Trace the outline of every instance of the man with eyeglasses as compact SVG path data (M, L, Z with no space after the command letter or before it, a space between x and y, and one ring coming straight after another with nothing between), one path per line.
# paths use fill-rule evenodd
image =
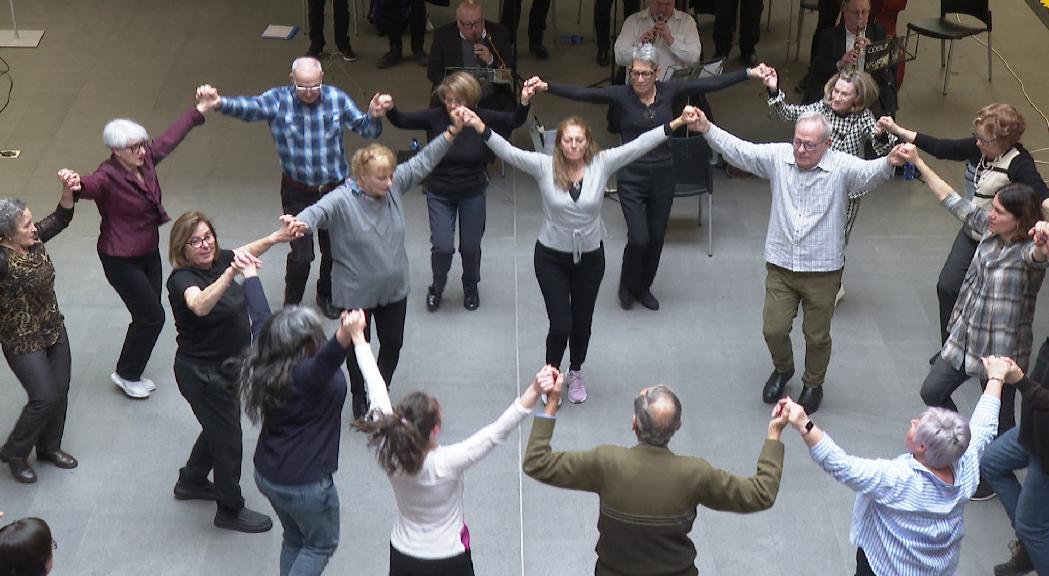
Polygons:
M862 160L852 155L831 149L832 128L820 112L807 112L797 119L792 143L754 144L740 139L717 127L701 114L693 129L705 135L712 148L723 155L726 161L770 182L772 195L771 210L765 245L766 275L763 333L775 368L763 388L762 397L766 403L775 404L784 394L787 383L794 374L794 362L790 332L800 304L804 313L803 330L806 346L804 386L797 401L809 415L817 410L823 397L823 385L831 355L831 322L835 308L834 303L841 280L844 258L846 208L850 192L873 189L892 178L895 167L905 164L898 144L886 158Z
M269 124L283 171L281 182L282 213L297 214L343 183L349 173L343 141L343 130L348 129L370 139L376 139L382 132L381 117L386 113L376 94L369 104L367 115L360 111L351 97L337 87L323 84L323 70L319 61L311 57L300 57L293 62L290 76L291 84L270 89L258 96L244 97L222 97L214 87L205 84L197 89L198 101L211 102L222 114L250 122L264 120ZM302 300L311 265L315 257L312 237L308 235L292 242L286 265L284 305L297 304ZM339 312L331 303L331 269L330 242L327 230L318 230L316 234L320 245L321 265L316 290L316 301L322 312L329 318L338 318Z
M456 22L443 25L434 31L427 74L435 91L448 73L449 68L476 68L514 70L514 63L509 31L503 26L485 19L481 4L471 0L464 0L456 7ZM481 81L482 96L478 107L511 112L517 105L512 83L500 84ZM436 105L444 104L434 101Z

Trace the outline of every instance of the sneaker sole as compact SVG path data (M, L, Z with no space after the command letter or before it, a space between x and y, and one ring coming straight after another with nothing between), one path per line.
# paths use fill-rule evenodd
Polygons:
M996 492L986 496L978 496L980 497L974 496L970 498L971 501L982 502L992 500L997 497Z
M115 386L125 393L125 395L131 398L136 399L143 399L148 398L150 394L148 391L138 392L132 390L126 387L120 382L115 378L111 376L111 380Z

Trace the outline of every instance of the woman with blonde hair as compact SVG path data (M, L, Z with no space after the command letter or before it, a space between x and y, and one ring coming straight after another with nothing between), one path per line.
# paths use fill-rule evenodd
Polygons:
M455 250L454 232L456 220L459 220L459 251L462 259L464 307L471 312L480 306L478 284L480 280L481 242L485 228L486 212L487 165L495 159L477 133L469 132L457 138L444 158L425 179L424 185L430 225L432 282L427 291L426 308L434 312L440 305ZM460 71L446 76L434 91L434 97L444 105L407 113L397 109L390 97L386 117L397 128L412 130L425 130L429 140L437 138L453 123L452 116L461 105L474 111L505 138L526 120L534 89L525 88L514 111L508 112L477 108L481 95L481 87L473 75Z
M332 284L332 303L341 310L363 308L366 319L365 335L370 341L370 325L373 319L380 345L377 363L388 386L398 363L403 340L409 288L409 271L405 243L404 193L427 177L448 152L461 128L461 121L455 116L453 123L409 161L398 165L393 151L376 142L357 150L351 160L351 178L296 216L284 215L281 220L294 224L304 232L315 230L332 230L331 249L333 261ZM361 418L368 408L364 378L353 354L347 356L347 368L350 378L354 418ZM392 98L382 94L379 101L387 108L392 107Z
M535 273L543 295L550 323L546 341L546 364L560 368L566 347L571 347L570 364L567 378L569 402L582 404L588 397L581 370L588 350L594 308L605 268L603 239L606 233L601 213L605 184L612 174L666 141L674 131L696 116L695 108L687 105L681 116L651 129L626 144L601 152L587 123L576 115L563 120L557 128L553 156L518 149L487 127L481 118L467 109L458 110L464 122L480 133L487 144L500 158L533 177L537 182L543 206L544 220L535 246L534 257Z

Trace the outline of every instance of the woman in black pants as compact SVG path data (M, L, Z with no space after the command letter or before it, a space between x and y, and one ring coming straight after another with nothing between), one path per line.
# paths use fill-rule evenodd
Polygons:
M10 368L26 391L28 400L6 442L0 449L0 460L8 463L15 481L32 484L38 478L27 460L31 451L36 448L38 460L49 461L61 468L69 469L77 466L77 461L61 449L66 415L71 363L69 342L54 290L55 270L43 244L67 227L73 216L73 195L66 188L54 213L34 225L31 212L21 200L8 198L0 199L0 345Z
M650 290L657 272L674 195L674 164L669 144L664 143L620 171L618 175L619 200L627 224L628 240L623 255L618 297L622 309L630 309L635 301L652 310L659 310L659 302ZM644 44L635 48L628 74L630 84L595 88L558 84L547 84L537 77L528 81L535 89L574 100L610 104L614 116L618 119L623 143L630 142L654 127L667 123L675 117L674 104L682 97L721 89L750 78L762 79L765 65L709 78L661 82L655 79L658 71L656 50L651 44Z
M977 114L973 122L973 134L966 138L952 140L939 138L916 132L897 125L893 118L886 116L879 119L878 124L880 128L895 135L904 142L913 143L920 149L936 158L965 161L965 197L979 207L989 208L997 190L1010 183L1021 183L1031 187L1043 202L1049 197L1049 190L1038 172L1033 158L1020 142L1025 130L1025 120L1012 105L996 103L984 107ZM949 321L966 275L980 239L978 233L963 225L959 231L940 273L936 287L939 302L941 345L947 341ZM931 366L939 355L938 351L930 360Z
M431 234L431 261L433 280L426 293L426 307L430 312L439 308L455 250L454 235L456 219L459 219L460 244L463 272L464 307L470 311L476 310L480 303L478 288L480 277L481 243L485 227L486 213L487 164L495 157L477 134L469 131L456 139L448 153L424 181ZM481 98L481 87L474 77L464 72L456 72L445 77L435 91L435 97L443 103L443 108L435 107L415 112L401 112L395 106L392 99L384 100L389 107L386 116L390 123L401 129L425 130L429 140L439 137L452 123L451 114L462 105L475 110ZM482 119L501 135L506 136L526 120L533 90L527 89L521 95L520 103L512 113L485 109L477 110Z
M250 344L251 332L245 289L233 281L237 275L245 276L245 284L259 282L253 278L258 256L277 243L289 241L297 235L287 223L279 230L234 251L220 249L216 233L210 221L200 212L191 211L180 216L172 226L169 247L169 258L173 270L166 283L177 334L177 349L174 361L174 371L179 390L189 403L202 429L186 464L181 470L174 491L176 499L216 500L218 505L214 523L218 527L245 532L265 532L273 526L269 517L246 508L239 486L242 454L240 411L233 388L233 369L222 364L240 354ZM214 470L214 483L208 482L207 475Z
M74 193L76 200L93 200L101 216L97 251L106 279L120 297L132 317L111 381L130 398L147 398L156 387L151 379L142 376L166 320L161 302L162 270L159 246L159 227L170 220L162 203L162 194L155 167L174 150L194 127L205 123L203 114L214 107L202 101L185 111L158 139L150 140L144 127L128 119L113 119L103 128L103 141L112 154L92 174L81 177L77 172L67 169L60 170L58 176Z

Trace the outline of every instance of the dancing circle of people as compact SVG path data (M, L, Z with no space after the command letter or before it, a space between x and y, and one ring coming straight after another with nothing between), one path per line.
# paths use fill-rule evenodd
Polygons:
M541 483L600 495L596 575L697 574L691 531L699 506L740 513L767 510L777 500L784 455L781 430L795 427L819 467L857 493L850 540L857 546L857 574L952 574L958 568L964 504L981 490L997 492L1018 535L1017 555L1049 575L1049 514L1043 498L1049 485L1049 388L1043 386L1049 364L1049 340L1029 371L1035 302L1049 259L1049 225L1041 214L1049 192L1021 143L1025 121L1010 104L991 104L977 112L972 136L946 140L904 128L891 117L872 114L880 88L869 75L849 67L828 79L819 102L787 105L776 70L763 64L713 78L660 81L656 48L643 43L633 49L627 84L593 89L527 78L511 110L484 109L480 83L464 71L447 75L435 88L435 108L401 111L390 94L376 93L363 111L343 90L325 82L321 62L308 56L294 60L289 83L246 98L223 96L211 84L198 87L195 104L156 139L132 120L114 119L102 131L110 155L92 174L60 169L62 192L56 210L38 222L22 200L0 198L0 341L9 366L29 398L0 453L18 483L38 481L29 456L67 470L79 464L62 446L71 373L70 345L54 288L56 271L44 246L70 224L77 201L93 201L101 216L97 249L103 272L132 317L111 380L128 398L147 399L157 386L143 374L167 317L160 300L165 283L176 332L175 381L202 428L174 487L175 499L216 501L215 526L245 532L265 532L273 526L269 515L247 508L241 492L242 411L260 427L253 478L283 527L280 574L321 574L339 543L339 498L335 483L344 404L349 391L354 429L364 433L393 489L397 511L390 537L390 574L473 574L470 535L464 515L463 476L537 408L522 468ZM561 401L583 404L592 390L583 376L594 310L605 269L603 203L606 181L616 173L627 231L616 300L623 307L661 308L653 291L673 200L675 170L668 140L682 130L701 135L727 163L770 182L771 206L764 252L766 275L763 333L774 366L761 396L773 408L754 476L735 476L697 457L677 455L667 445L681 424L681 401L665 384L646 387L633 399L636 446L553 452L551 442ZM938 282L942 343L920 392L928 408L910 423L903 455L891 460L850 457L810 416L820 408L831 351L831 321L841 296L846 247L862 200L909 162L943 207L962 223ZM441 308L454 254L458 220L464 308L478 311L488 166L496 157L535 179L544 218L534 248L534 270L549 318L544 364L520 396L493 422L457 444L441 444L441 404L427 392L411 392L394 404L388 392L399 361L410 295L405 234L406 193L419 184L425 192L431 236L432 281L423 296L428 312ZM213 112L251 122L268 122L281 165L281 216L277 230L239 248L220 246L219 228L204 212L187 211L170 224L169 276L163 284L159 229L169 221L155 167ZM750 79L765 85L772 114L795 125L792 142L755 144L730 134L683 100ZM515 148L509 134L526 121L536 93L609 105L621 131L623 145L601 150L588 123L575 115L559 122L551 154ZM28 566L50 566L53 541L46 523L28 518L0 528L0 550ZM397 128L426 131L428 144L404 163L385 145L369 143L347 156L342 131L378 138L384 117ZM259 277L260 255L280 243L289 243L282 308L273 313ZM800 305L806 353L797 401L785 395L795 370L790 333ZM958 194L925 163L923 155L966 162L966 189ZM970 377L979 379L984 392L969 421L960 416L950 395ZM315 307L302 305L316 236L321 254ZM334 335L326 336L322 316L338 321ZM1015 390L1023 396L1018 426L1014 414ZM379 341L377 356L370 345L373 323ZM1024 485L1013 473L1028 467Z

